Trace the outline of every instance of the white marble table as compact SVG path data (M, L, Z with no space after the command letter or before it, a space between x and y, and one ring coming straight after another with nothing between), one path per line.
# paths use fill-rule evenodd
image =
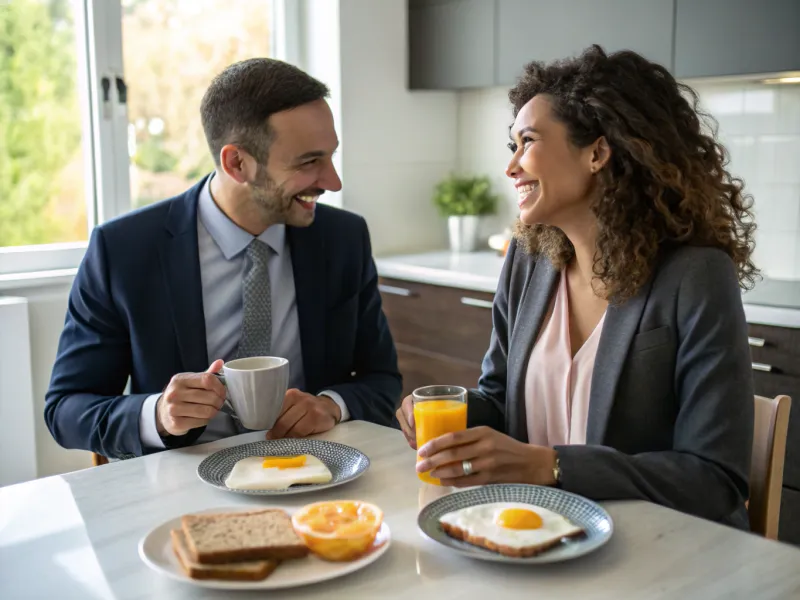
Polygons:
M323 438L347 443L365 452L373 462L369 471L355 482L314 495L286 496L271 504L293 507L313 500L343 497L369 500L381 506L393 533L393 545L383 557L362 571L326 583L274 593L224 592L202 589L168 579L148 569L137 555L137 543L152 527L178 514L222 506L255 506L267 503L264 498L250 498L210 488L196 477L195 468L205 456L221 448L262 438L255 433L205 445L167 452L26 483L0 488L0 598L7 600L27 598L133 599L232 598L405 598L445 600L449 598L572 598L701 599L800 598L800 550L643 502L606 503L616 527L613 539L596 553L571 562L534 568L481 562L457 556L422 536L415 524L419 508L439 491L418 482L414 472L414 456L399 432L362 422L342 424Z

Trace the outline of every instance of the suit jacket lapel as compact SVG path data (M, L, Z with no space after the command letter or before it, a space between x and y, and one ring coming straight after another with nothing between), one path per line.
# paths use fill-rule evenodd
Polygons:
M292 263L297 306L306 390L311 393L317 393L324 382L321 381L324 371L325 350L326 306L325 244L322 236L317 230L320 225L316 222L308 228L286 227Z
M603 444L609 417L612 408L617 387L632 341L636 333L652 283L652 278L639 292L636 296L621 305L609 305L607 311L596 355L592 378L586 440L587 444Z
M195 372L204 371L208 366L205 324L197 231L197 202L200 190L205 183L204 179L171 204L167 219L165 236L159 250L164 274L167 300L170 304L183 370Z
M509 347L507 414L508 434L521 441L528 441L524 385L531 350L537 337L558 279L559 273L548 259L541 257L533 264L533 272L529 275L526 287L522 294L522 300L513 325Z

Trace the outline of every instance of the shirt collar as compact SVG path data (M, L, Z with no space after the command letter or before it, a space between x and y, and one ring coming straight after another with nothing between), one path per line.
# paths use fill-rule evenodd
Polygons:
M236 225L218 206L211 195L210 185L214 172L208 178L200 192L198 204L198 215L200 220L223 253L226 259L230 260L245 250L253 239L258 239L269 246L276 254L280 255L285 247L285 224L277 224L270 227L256 237Z

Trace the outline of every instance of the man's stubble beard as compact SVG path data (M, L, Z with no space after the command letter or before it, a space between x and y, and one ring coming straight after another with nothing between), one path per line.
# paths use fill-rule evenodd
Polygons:
M260 165L257 169L255 180L251 183L252 197L262 214L264 221L271 224L286 222L294 201L294 195L288 196L282 186L277 184L267 173L266 168Z

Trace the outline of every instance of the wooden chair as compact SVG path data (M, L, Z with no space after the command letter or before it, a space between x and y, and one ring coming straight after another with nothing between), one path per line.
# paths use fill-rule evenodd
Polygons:
M92 455L92 465L95 466L103 465L108 463L109 462L107 458L106 457L99 454L93 452Z
M750 496L748 504L749 521L752 532L770 539L777 539L779 524L784 465L791 400L790 396L780 395L773 399L755 395L755 412L754 435L750 476Z

